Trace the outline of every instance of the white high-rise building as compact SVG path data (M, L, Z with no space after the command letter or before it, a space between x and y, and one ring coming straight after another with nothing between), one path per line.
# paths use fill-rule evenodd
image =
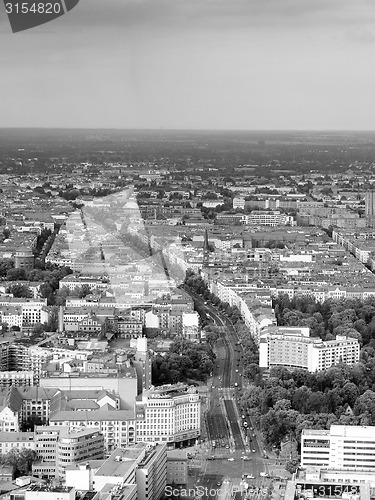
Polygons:
M307 467L312 466L329 469L368 470L375 471L375 426L350 426L332 425L330 430L316 430L306 429L302 431L301 442L301 467Z
M262 368L270 368L276 366L282 366L293 369L305 369L311 372L326 370L337 363L354 364L359 361L360 348L358 340L356 339L338 335L335 340L327 341L323 341L319 338L311 337L309 328L291 327L268 327L261 333L259 348L259 366Z
M365 213L367 217L375 217L375 191L368 191L366 192L365 201Z

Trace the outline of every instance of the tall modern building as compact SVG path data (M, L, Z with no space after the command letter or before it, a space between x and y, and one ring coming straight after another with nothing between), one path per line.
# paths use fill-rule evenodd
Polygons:
M356 470L375 470L375 426L352 426L332 425L330 430L316 430L306 429L302 431L301 442L301 467L313 466L327 469Z
M365 211L366 217L375 217L375 191L368 191L366 192L365 201Z

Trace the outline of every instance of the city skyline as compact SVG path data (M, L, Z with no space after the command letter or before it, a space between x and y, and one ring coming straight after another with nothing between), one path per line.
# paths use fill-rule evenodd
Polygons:
M148 1L92 0L88 2L81 1L73 11L50 23L18 34L12 34L2 3L0 7L0 31L2 42L0 61L4 70L1 86L3 98L1 127L105 128L271 130L375 130L372 105L372 85L374 70L370 64L375 38L375 7L370 2L324 1L290 0L281 3L255 0L249 1L177 2L169 0Z

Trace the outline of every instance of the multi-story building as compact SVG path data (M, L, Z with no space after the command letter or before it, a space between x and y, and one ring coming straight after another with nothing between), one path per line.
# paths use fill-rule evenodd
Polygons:
M303 429L301 437L301 467L315 466L326 469L353 470L375 470L375 426L352 426L332 425L330 430L319 430Z
M11 449L15 448L19 450L26 449L35 450L34 432L12 432L6 431L4 432L0 432L0 455L6 455Z
M95 410L63 410L50 413L49 421L50 427L57 427L64 426L72 430L76 428L82 428L83 426L88 429L99 429L104 438L104 446L107 454L111 453L115 448L128 446L136 442L136 425L133 410L117 410L105 405L103 409Z
M108 288L108 281L104 279L93 276L92 277L88 276L84 276L68 275L60 280L60 288L67 287L70 291L74 291L76 288L80 288L85 285L89 287L92 290L104 290Z
M138 465L136 471L136 480L139 500L158 500L164 497L165 488L167 483L167 448L166 444L158 444L146 447L146 452L144 458Z
M375 191L367 191L365 197L365 211L366 217L371 217L371 218L375 217Z
M260 338L259 351L259 366L262 368L270 368L276 366L282 366L293 369L299 368L313 372L325 370L336 364L342 363L349 364L356 364L359 360L360 348L358 340L344 336L337 336L336 340L328 341L323 341L319 338L310 337L310 332L309 328L288 327L270 327L263 330Z
M46 307L47 305L47 299L35 299L17 298L5 296L0 298L0 307L3 308L17 307L22 309L22 326L25 327L29 325L33 325L39 323L43 324L48 322L49 317L49 313ZM14 319L15 311L13 310L11 315L14 326L18 326L20 319ZM7 317L5 313L5 318Z
M33 474L46 478L57 477L63 478L65 473L66 468L70 465L86 460L96 460L104 458L104 437L98 429L83 429L80 427L73 429L66 427L37 426L35 429L35 449L40 460L33 465Z
M110 332L121 338L137 338L142 336L143 328L143 322L136 318L130 316L124 315L116 314L112 317L105 318L104 326L105 330Z
M279 211L270 211L254 210L248 215L243 215L242 220L244 224L261 225L274 227L280 225L295 225L295 222L292 216L289 216Z
M0 387L8 387L12 386L16 387L31 386L35 385L37 381L37 377L35 375L33 371L5 371L0 373Z
M162 442L167 444L169 448L174 448L177 444L184 443L193 443L199 437L200 431L201 401L196 388L182 384L176 384L174 385L166 385L154 388L143 392L136 402L135 408L137 423L137 441L140 442L144 441L154 443Z
M34 374L34 385L38 385L43 366L48 360L52 358L52 352L37 346L32 346L26 345L20 342L13 342L9 347L9 370L20 371L32 371Z
M19 394L15 386L13 386L4 389L0 389L0 432L19 432L20 428L19 424L20 424L21 417L22 399Z
M47 389L37 386L33 386L29 387L20 387L16 389L22 400L22 403L20 415L20 421L22 424L27 426L28 422L39 422L47 425L51 409L51 401L56 391L53 389Z
M68 487L64 486L56 486L37 484L31 484L20 489L10 493L9 500L17 500L21 499L28 500L40 500L41 498L44 500L75 500L76 496L76 492L75 488Z
M166 444L154 444L138 443L137 445L127 448L117 448L98 470L94 473L93 482L94 490L102 493L112 491L120 491L125 485L129 488L135 485L135 491L131 490L133 496L139 500L160 500L164 494L167 481L167 449ZM68 469L67 480L67 484L78 486L79 474L71 474ZM87 472L83 471L82 475Z
M27 247L21 247L16 251L15 256L15 268L18 269L24 269L25 271L29 271L33 269L34 267L34 255L32 249Z
M130 365L130 362L126 362L119 366L113 373L108 369L106 373L90 372L86 371L83 365L75 363L61 365L59 362L51 362L43 372L39 384L42 387L59 389L64 391L73 390L95 390L99 389L111 392L119 396L120 400L120 408L128 408L133 406L138 393L137 373L134 367ZM64 369L65 365L67 369Z
M199 323L199 316L197 312L190 313L182 313L182 336L187 339L192 340L196 340L200 338Z
M149 354L147 346L147 337L140 337L136 340L137 344L137 350L134 357L133 361L133 365L136 370L138 383L138 394L141 394L145 390L149 390L151 386L152 364L152 360Z
M233 209L244 209L245 207L245 198L243 197L234 197L233 200Z
M2 306L0 309L0 321L8 326L9 330L13 327L17 327L21 330L23 322L22 311L22 306Z
M57 473L59 477L64 477L65 471L67 466L72 464L81 462L85 460L98 460L104 458L104 439L102 433L97 429L85 429L80 428L73 430L68 430L60 432L59 439L57 445L57 458L56 462L57 468Z
M182 450L171 450L167 452L167 485L186 485L188 481L188 460L186 451Z
M287 500L295 500L303 498L307 498L310 500L327 499L334 498L337 500L369 500L373 497L370 494L370 485L361 481L362 484L354 484L346 479L339 481L327 479L303 479L305 478L287 481L284 499Z

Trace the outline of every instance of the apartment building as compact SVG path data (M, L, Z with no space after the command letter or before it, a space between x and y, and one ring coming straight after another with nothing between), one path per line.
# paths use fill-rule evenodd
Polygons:
M13 386L0 388L0 431L7 431L18 432L21 425L27 424L30 419L37 420L43 423L47 423L50 411L50 402L55 391L49 391L36 386L26 387L28 386L17 387Z
M48 420L50 412L51 401L55 393L55 389L46 389L36 386L29 387L20 387L16 389L22 401L20 413L20 422L25 425L29 419L37 420L44 424L48 423Z
M345 336L337 336L336 340L328 341L323 341L318 338L311 338L309 328L289 327L269 327L264 329L260 337L259 352L259 366L262 368L270 368L276 366L283 366L292 369L303 369L313 372L325 370L338 363L353 364L359 362L360 347L357 339L350 338Z
M37 377L35 375L33 371L5 371L0 373L0 388L8 387L13 386L17 387L30 386L36 385L37 381Z
M184 443L194 443L200 434L201 400L195 387L179 383L172 385L166 385L150 389L138 397L135 406L137 425L137 441L140 442L144 441L152 443L162 442L167 444L169 448L174 448L177 444Z
M19 450L26 449L35 450L34 432L14 432L4 431L0 433L0 455L6 455L11 449L15 448Z
M250 334L257 344L259 344L260 335L263 329L271 325L276 325L276 318L273 310L271 306L272 302L271 297L271 290L266 288L256 288L252 282L250 284L243 280L236 281L223 279L211 279L210 275L205 275L204 278L213 294L217 296L222 302L228 302L230 306L234 306L238 307L242 318L249 330Z
M352 426L332 425L330 430L319 430L303 429L301 437L301 467L313 466L325 469L354 470L375 470L375 426Z
M68 275L60 280L60 288L67 287L70 291L74 291L76 288L80 288L86 284L92 290L104 290L108 288L108 281L104 279L93 276L92 277L88 276L84 276Z
M295 222L292 216L289 216L279 211L272 211L254 210L248 215L243 215L242 220L244 224L260 225L274 227L280 225L295 225Z
M23 321L22 310L22 306L0 306L0 322L6 324L10 330L13 327L22 328Z
M48 322L49 317L49 313L46 307L47 305L47 299L35 299L17 298L6 296L0 298L0 308L5 311L5 318L14 323L12 326L19 326L20 320L17 312L13 309L9 309L10 308L21 308L22 312L22 326L33 325L39 323L43 324ZM6 308L8 308L8 316L7 317Z

